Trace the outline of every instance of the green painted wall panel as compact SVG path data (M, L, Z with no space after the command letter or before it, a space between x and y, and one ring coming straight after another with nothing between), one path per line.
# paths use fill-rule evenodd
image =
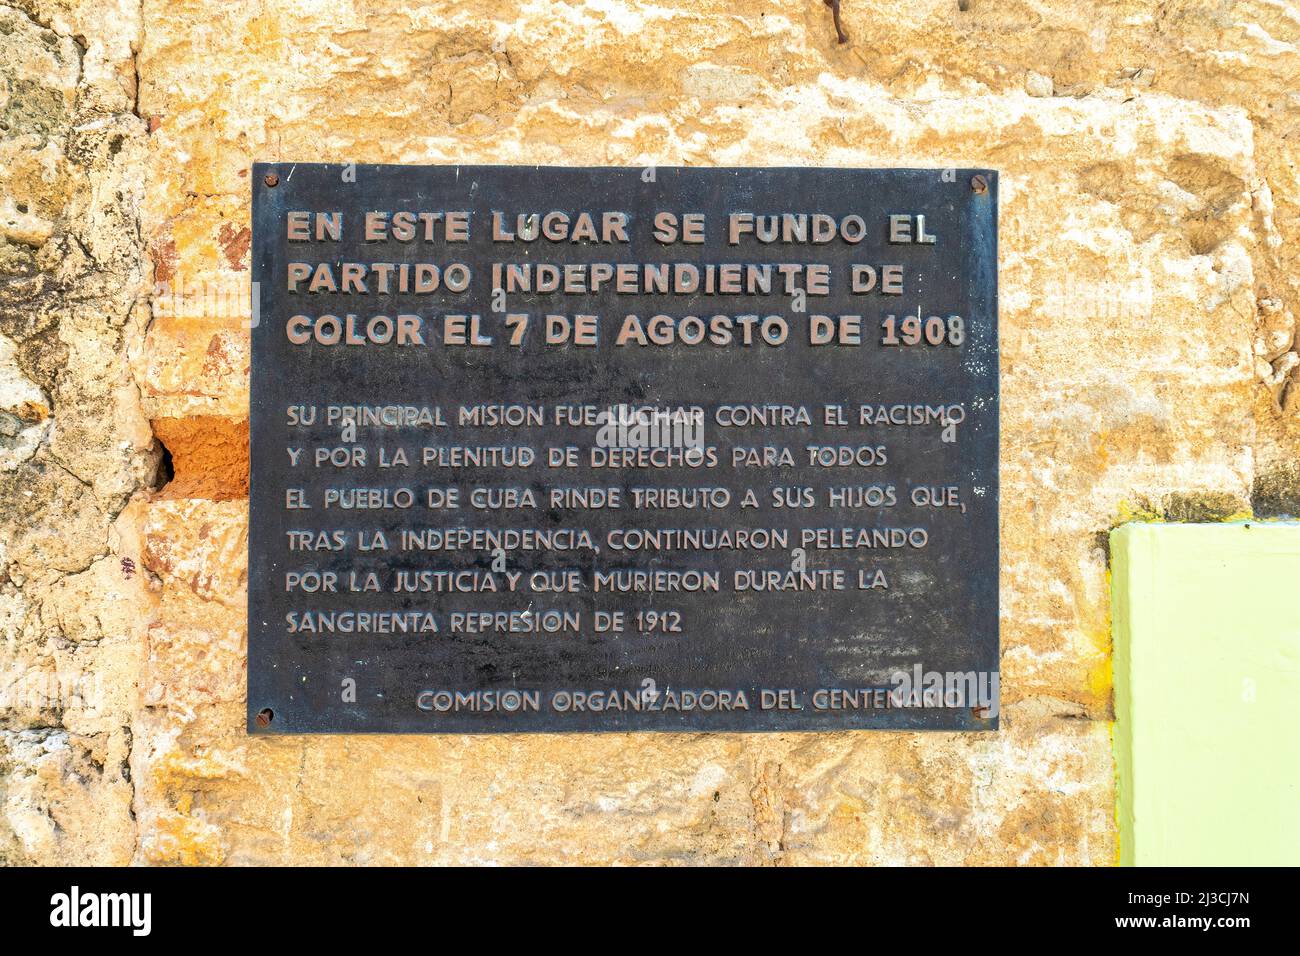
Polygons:
M1201 525L1127 524L1111 534L1116 723L1114 728L1121 863L1142 865L1300 865L1300 524L1245 522Z

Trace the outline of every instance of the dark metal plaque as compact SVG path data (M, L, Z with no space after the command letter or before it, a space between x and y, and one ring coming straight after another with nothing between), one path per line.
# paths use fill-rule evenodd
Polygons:
M998 404L996 174L987 170L413 167L283 164L254 166L248 725L250 732L790 731L883 728L973 730L998 727Z

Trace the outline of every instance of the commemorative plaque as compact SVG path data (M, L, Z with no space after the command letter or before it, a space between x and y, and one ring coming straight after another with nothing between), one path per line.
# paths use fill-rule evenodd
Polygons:
M998 726L998 519L997 174L968 169L410 167L279 163L254 166L248 721L250 733L371 732L809 731L876 728L990 730Z

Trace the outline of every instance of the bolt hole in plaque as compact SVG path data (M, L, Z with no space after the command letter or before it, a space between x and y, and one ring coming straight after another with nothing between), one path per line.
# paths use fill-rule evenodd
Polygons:
M787 731L865 729L996 730L999 716L998 517L997 173L970 169L413 167L274 163L254 166L248 700L250 733L399 732Z

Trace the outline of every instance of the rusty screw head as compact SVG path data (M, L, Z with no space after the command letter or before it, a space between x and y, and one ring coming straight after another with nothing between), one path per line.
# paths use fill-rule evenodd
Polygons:
M265 728L270 725L273 718L273 711L269 708L264 708L255 715L255 723L260 728Z
M269 187L274 187L278 185L279 179L278 174L270 173L264 176L264 184Z
M977 194L982 194L986 192L988 187L987 178L981 174L977 174L971 178L971 189Z

